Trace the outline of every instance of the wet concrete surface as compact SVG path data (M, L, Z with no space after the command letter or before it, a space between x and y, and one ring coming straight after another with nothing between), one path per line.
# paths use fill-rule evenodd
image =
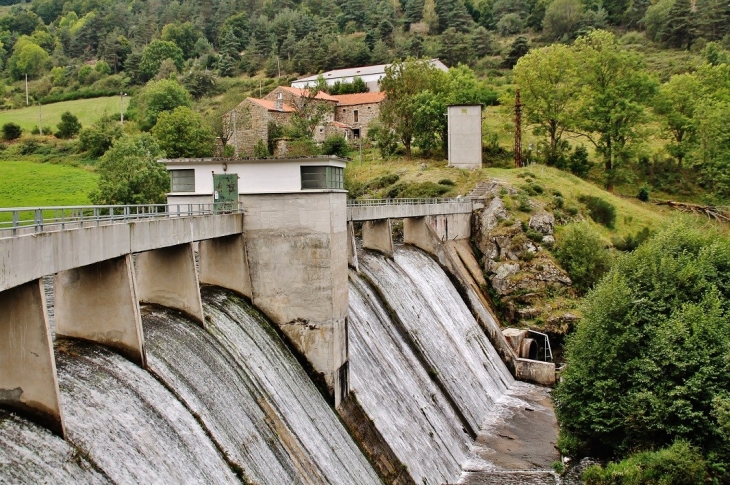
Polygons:
M518 484L551 485L561 483L560 477L552 471L552 464L561 459L556 447L558 428L550 389L524 383L518 382L501 398L494 411L482 426L472 449L472 458L462 465L462 474L457 483L467 485Z

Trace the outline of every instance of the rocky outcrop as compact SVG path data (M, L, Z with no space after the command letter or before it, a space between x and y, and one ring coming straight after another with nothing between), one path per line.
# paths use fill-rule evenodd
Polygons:
M554 244L555 216L535 203L530 203L535 213L527 220L520 221L517 214L511 212L502 197L511 193L507 188L495 183L485 195L484 208L474 212L473 229L473 242L482 255L483 269L503 314L510 323L538 320L562 334L578 317L567 311L571 308L561 303L560 295L572 296L571 280L565 271L559 267L545 247Z

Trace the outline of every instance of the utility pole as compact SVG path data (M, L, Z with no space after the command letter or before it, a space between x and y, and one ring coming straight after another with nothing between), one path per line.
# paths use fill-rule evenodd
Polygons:
M522 167L522 148L521 125L521 111L522 105L520 101L520 93L519 89L516 90L515 109L515 129L514 152L514 157L515 167Z
M362 131L360 131L359 140L360 144L359 142L360 161L360 166L362 166L363 157L362 152Z
M124 119L123 112L124 114L123 105L123 99L127 94L123 92L121 92L120 95L120 124L122 124L123 126Z
M42 112L41 103L39 100L38 104L39 108L39 126L38 124L39 129L39 133L42 137L43 133L42 120Z
M26 102L26 106L29 106L29 102L28 85L28 76L26 72L25 75L25 84Z
M278 56L277 57L277 61L278 77L279 78L281 77L280 64L280 60Z
M237 124L236 113L235 108L232 113L233 130L234 146L234 158L238 158L239 154L238 150L237 135Z

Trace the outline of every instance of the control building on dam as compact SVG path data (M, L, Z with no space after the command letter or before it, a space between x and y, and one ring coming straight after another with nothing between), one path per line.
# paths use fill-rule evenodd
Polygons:
M65 209L47 210L15 209L12 222L0 228L0 404L27 413L63 437L64 419L42 279L53 274L55 335L91 341L112 348L143 368L148 364L139 303L156 304L179 311L206 329L208 320L201 297L200 284L218 285L244 296L271 320L324 384L335 407L339 407L349 391L348 267L359 268L355 238L355 224L362 227L362 246L393 258L392 219L404 219L404 242L426 251L460 281L468 298L480 305L478 264L445 242L467 243L471 235L471 199L428 200L418 199L348 202L343 184L346 159L325 156L304 158L246 159L162 159L171 175L171 191L166 205ZM514 377L548 386L554 383L554 364L527 359L506 340L495 320L484 313L476 318ZM28 224L22 214L32 213Z

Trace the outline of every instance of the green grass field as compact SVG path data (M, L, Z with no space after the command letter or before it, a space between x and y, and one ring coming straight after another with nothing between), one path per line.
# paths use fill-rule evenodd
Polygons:
M44 105L41 107L42 125L46 127L50 127L55 130L63 112L68 111L77 116L82 126L87 126L98 120L106 113L119 113L120 105L119 97L114 96L98 98L75 100ZM38 125L39 115L39 106L3 111L0 111L0 126L11 121L21 126L26 134L32 129ZM128 106L129 99L124 99L125 110Z
M86 205L90 204L88 193L96 187L98 176L88 169L59 164L39 163L24 161L0 161L0 207L28 207L74 205Z

